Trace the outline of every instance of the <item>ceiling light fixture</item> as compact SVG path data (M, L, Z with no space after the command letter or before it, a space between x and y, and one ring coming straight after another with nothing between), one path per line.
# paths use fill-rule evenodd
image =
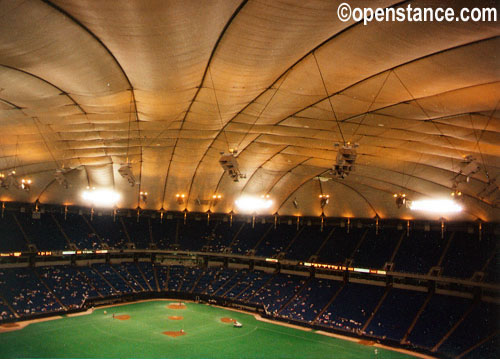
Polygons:
M126 179L131 187L134 187L136 183L135 177L133 176L132 169L130 164L123 164L118 170L119 174L125 179Z
M68 188L68 182L65 175L64 171L60 169L58 169L54 174L55 180L62 186L66 189Z
M221 199L222 197L222 195L218 194L214 194L212 197L212 206L214 206L215 207Z
M331 197L327 194L320 194L319 196L321 208L324 208L329 202L329 197Z
M185 194L178 194L180 193L176 194L176 199L178 204L181 205L184 203Z
M398 193L393 195L394 199L395 197L395 202L398 209L405 205L407 200L406 195L405 193Z
M4 188L8 189L11 185L15 187L19 187L15 176L16 172L14 169L13 171L12 171L6 175L4 173L0 173L0 186Z
M30 191L31 183L32 185L32 180L30 179L24 179L24 177L21 181L20 189L24 190L28 192Z
M238 198L235 202L238 208L244 212L255 212L261 210L270 208L272 206L273 202L268 195L262 195L261 197L249 196L245 195Z
M419 200L410 202L409 207L411 210L422 211L433 213L456 213L461 212L463 208L458 204L454 201L449 199L435 199L433 200Z
M454 190L454 191L450 193L451 197L453 197L457 199L461 199L462 197L462 192L458 190Z
M120 198L120 194L119 194L113 190L107 189L97 189L96 190L94 186L92 189L88 189L82 192L82 198L87 201L94 205L98 206L107 207L112 207L117 203Z

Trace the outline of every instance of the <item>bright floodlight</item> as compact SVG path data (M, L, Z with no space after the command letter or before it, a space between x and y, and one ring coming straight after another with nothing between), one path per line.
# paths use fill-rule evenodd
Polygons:
M235 203L239 209L245 212L252 212L264 209L268 209L272 206L273 202L268 196L257 197L249 196L242 196L235 201Z
M87 190L82 193L82 196L84 200L88 201L97 206L101 206L108 207L114 206L120 198L119 194L112 190L106 189L98 189L94 190Z
M435 213L454 213L462 211L462 207L455 202L451 200L445 199L440 199L436 200L426 200L412 201L410 205L410 209Z

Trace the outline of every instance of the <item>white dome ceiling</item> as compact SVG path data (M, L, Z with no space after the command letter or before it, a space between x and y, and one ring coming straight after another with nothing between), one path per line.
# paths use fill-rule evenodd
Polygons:
M500 221L498 179L500 164L499 80L500 28L495 22L373 22L368 24L338 21L337 8L342 1L256 0L172 1L156 0L98 1L82 0L32 1L11 0L0 2L0 132L0 168L6 173L15 168L18 175L33 179L30 193L12 188L0 190L0 200L85 205L79 193L87 186L114 187L122 196L119 207L137 208L140 190L149 192L147 204L140 203L141 208L154 209L225 212L238 211L233 202L240 194L269 194L275 204L264 213L291 215L320 215L322 211L318 197L321 192L330 194L330 204L324 208L324 215L393 218L440 218L397 208L392 193L405 192L409 199L447 197L454 186L464 193L464 213L449 218L471 220ZM355 171L345 178L319 182L317 176L332 177L329 173L343 139L359 144ZM220 152L236 148L239 165L246 178L236 183L219 167ZM351 1L351 6L436 6L433 1ZM482 168L467 181L461 174L464 156L472 155ZM131 188L117 171L128 159L139 184ZM53 179L56 169L64 169L70 186L66 190ZM440 7L471 7L470 1L439 2ZM224 196L215 208L209 200L215 192ZM475 1L474 7L496 6L495 1ZM178 193L186 194L186 204L179 205L174 196Z

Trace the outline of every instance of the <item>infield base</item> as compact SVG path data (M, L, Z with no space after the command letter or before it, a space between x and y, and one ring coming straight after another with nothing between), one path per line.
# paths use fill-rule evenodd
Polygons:
M184 318L181 316L169 316L168 318L171 320L181 320Z
M182 331L164 331L163 334L172 337L177 337L181 336L186 335L186 332Z

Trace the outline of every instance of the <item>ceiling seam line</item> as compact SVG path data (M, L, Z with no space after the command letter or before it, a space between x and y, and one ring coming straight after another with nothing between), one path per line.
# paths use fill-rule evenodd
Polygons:
M350 89L353 87L382 74L388 71L393 71L398 68L436 55L450 51L484 42L498 38L498 36L493 36L486 38L459 45L445 49L440 50L408 61L386 69L378 72L374 74L360 80L328 96L331 97L338 95L345 91ZM328 98L324 97L317 101L289 115L275 124L279 124L289 118L294 116L299 113L324 101Z
M267 91L271 89L285 74L291 70L302 61L312 53L324 45L338 36L354 27L363 23L361 19L359 22L350 25L338 32L328 38L309 51L300 58L279 75L271 84L269 87L268 87L253 99L239 111L225 124L223 129L233 122L233 120L252 104L261 96ZM219 132L214 139L205 153L206 154L213 145L220 134ZM405 0L391 6L398 6L404 3L409 2L409 0ZM204 158L202 156L201 162Z
M20 72L27 75L35 78L51 86L59 91L63 95L69 98L73 103L84 115L87 115L87 113L74 99L71 95L53 83L39 76L19 68L3 64L0 64L0 68L1 67L7 68L11 70Z
M300 58L286 69L265 89L260 93L239 111L227 122L230 123L247 108L252 104L260 97L272 88L286 73L290 72L293 68L304 60L313 53L329 42L333 40L337 37L357 26L363 24L363 19L359 21L350 25L329 37L310 50L306 53ZM391 5L390 7L398 6L407 2L409 2L412 0L405 0L398 3Z
M240 196L242 195L249 183L259 170L261 170L265 164L271 161L278 155L282 153L282 151L286 150L289 146L290 145L283 145L285 146L275 153L260 165L253 171L252 175L248 178L246 182L240 191Z
M394 67L383 71L360 81L352 85L351 85L336 93L331 95L330 97L340 94L345 91L358 84L373 77L380 75L387 71L391 72L398 67L408 64L406 63ZM444 50L415 59L407 63L421 60L422 59L443 52L450 51L457 48L470 45L476 43L471 41L471 43L460 45L459 46ZM292 115L291 115L275 124L272 126L280 125L284 121L298 113L299 113L310 107L311 107L325 100L327 98L323 98L323 99L319 101L312 105L308 106ZM485 85L491 83L484 83L486 84L475 85L457 89L452 90L450 91L454 91L469 88L471 87ZM493 37L485 39L483 39L476 42L487 41L497 37ZM435 95L423 97L418 99L423 99L433 97L441 94L435 94ZM397 105L408 101L403 101L399 103L387 106L388 107ZM209 147L210 148L218 137L220 133L219 133ZM229 125L232 120L225 124L225 127ZM342 122L346 121L350 119L348 119L339 121ZM364 114L360 114L355 116L358 117ZM496 83L499 81L491 82L492 83ZM245 149L238 154L240 155ZM443 93L450 92L447 91ZM329 132L329 130L324 130ZM204 159L202 157L201 161ZM381 109L377 109L377 111Z
M212 60L218 47L224 35L229 27L233 21L243 8L248 2L248 0L243 0L233 13L226 23L214 45L214 46L208 60L198 88L186 111L181 122L179 129L179 134L182 130L185 122L190 110L196 99L202 87ZM178 136L174 144L171 156L170 157L167 173L165 181L164 197L165 199L165 193L166 191L168 178L175 151L177 147L179 136ZM187 207L187 200L186 205Z
M292 171L301 166L308 161L314 158L312 157L307 157L307 158L303 160L297 164L293 166L282 174L272 185L269 189L268 188L267 194L270 194L272 191L277 185L286 175L291 174L292 174Z
M104 43L99 37L86 26L72 15L57 5L48 0L40 0L48 6L59 12L70 19L70 20L97 41L108 54L109 54L127 82L129 86L133 100L137 122L139 123L137 106L137 102L135 96L134 88L127 74L121 64L113 53Z

